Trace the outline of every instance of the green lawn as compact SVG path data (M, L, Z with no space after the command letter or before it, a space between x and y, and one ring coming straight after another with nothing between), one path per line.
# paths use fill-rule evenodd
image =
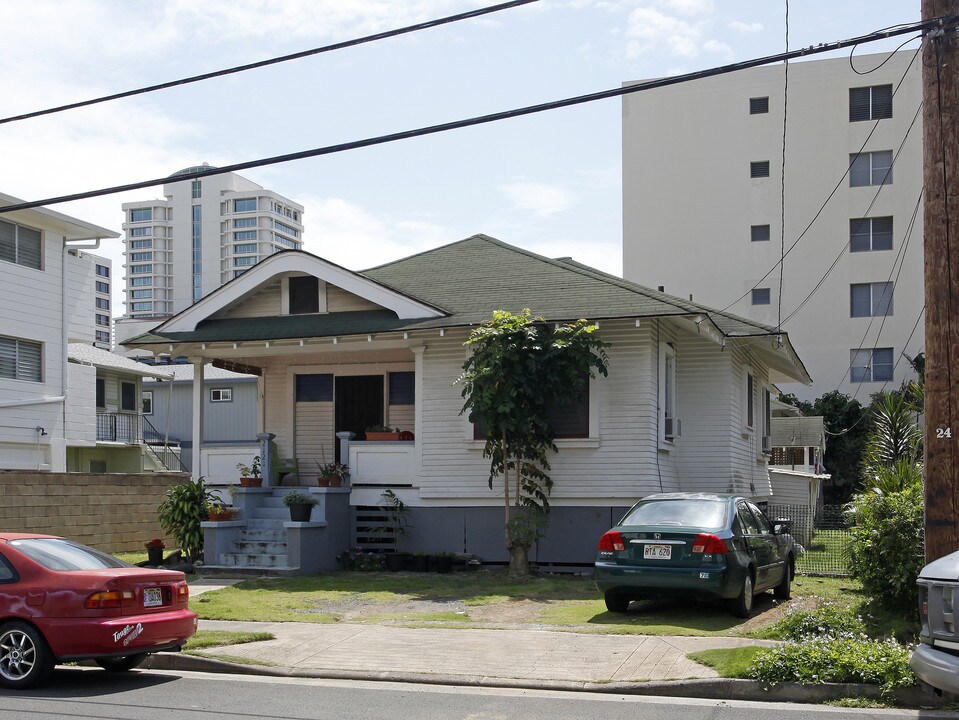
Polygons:
M391 623L448 627L481 627L543 624L579 632L656 634L661 635L743 635L742 620L732 616L721 601L699 601L651 600L634 603L628 614L609 613L590 576L544 575L523 579L510 578L503 570L443 574L344 572L297 578L269 578L245 581L221 590L208 592L191 600L191 606L204 619L268 621ZM794 596L814 595L836 601L860 602L858 583L846 578L798 578L794 584ZM757 598L757 612L769 611L769 623L780 617L770 592ZM429 601L440 603L433 608Z
M851 537L850 531L841 529L831 530L821 530L816 530L812 541L803 555L796 559L796 569L798 573L824 573L840 575L849 575L849 545Z

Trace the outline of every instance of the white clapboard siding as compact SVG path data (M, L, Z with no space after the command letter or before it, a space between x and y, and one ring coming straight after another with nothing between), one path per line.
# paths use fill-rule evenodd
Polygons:
M96 370L93 366L68 363L70 393L67 398L65 410L64 437L70 446L96 445Z
M299 460L301 477L317 475L317 463L334 462L334 453L333 402L297 402L295 406L295 457Z
M240 302L227 308L221 316L229 318L258 317L276 317L281 315L282 307L282 287L280 278L275 278L270 282L264 285L254 293Z
M380 306L345 290L333 285L327 285L327 308L329 313L340 312L374 310L382 309Z

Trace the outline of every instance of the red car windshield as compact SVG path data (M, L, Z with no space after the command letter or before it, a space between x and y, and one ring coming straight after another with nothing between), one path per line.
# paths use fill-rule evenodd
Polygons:
M623 526L663 526L686 527L705 530L717 530L726 527L727 502L719 500L693 499L677 499L675 500L654 500L639 503L619 523Z
M93 570L112 568L131 567L128 563L90 547L58 538L25 538L10 541L10 545L29 558L51 570L58 571Z

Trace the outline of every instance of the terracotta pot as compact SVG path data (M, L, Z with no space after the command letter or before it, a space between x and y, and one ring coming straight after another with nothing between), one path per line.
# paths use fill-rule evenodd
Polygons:
M240 482L241 486L246 487L262 487L262 478L258 477L241 477Z
M343 479L337 475L333 477L329 478L329 485L332 487L338 487L342 486Z
M331 486L333 478L329 476L318 476L317 481L319 486L324 487Z
M378 432L368 431L365 433L367 441L398 441L400 433L396 432Z
M235 516L236 510L231 508L232 509L216 510L208 510L208 519L211 521L223 521L232 520Z

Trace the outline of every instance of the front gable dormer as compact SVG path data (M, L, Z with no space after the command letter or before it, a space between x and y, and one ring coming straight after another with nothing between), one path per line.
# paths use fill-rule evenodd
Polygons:
M398 319L440 317L445 314L436 308L311 254L299 251L287 251L268 258L166 322L156 330L166 332L191 332L202 320L277 317L296 315L326 315L335 313L378 310L391 311Z

